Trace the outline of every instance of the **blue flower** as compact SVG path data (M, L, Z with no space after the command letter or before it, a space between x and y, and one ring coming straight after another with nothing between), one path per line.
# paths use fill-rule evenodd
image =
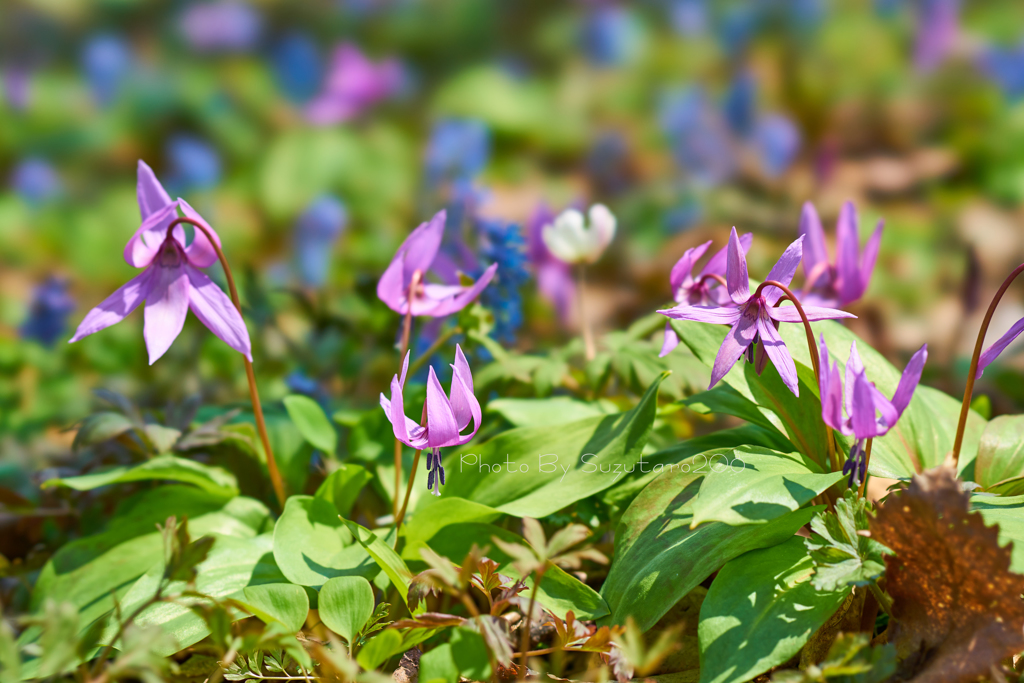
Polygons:
M62 182L56 171L46 160L36 157L31 157L24 160L15 167L11 177L11 185L15 192L25 201L34 206L39 206L59 195L62 190Z
M181 134L173 137L167 142L166 151L169 166L168 185L177 192L195 189L201 190L212 188L220 181L222 170L220 155L215 148L203 140L193 136Z
M481 241L480 252L482 262L498 263L497 275L491 285L482 292L481 301L492 310L495 317L494 338L506 343L514 342L516 333L523 321L521 287L529 280L528 257L525 238L519 225L498 220L482 219L479 223Z
M983 53L980 59L980 65L982 69L996 84L1008 100L1015 101L1024 96L1024 41L1017 46L1012 48L989 47Z
M486 166L489 160L491 148L490 132L485 122L475 119L446 119L437 123L432 130L426 153L426 170L428 181L434 185L457 179L470 179L478 175Z
M93 37L85 44L81 58L82 68L94 97L101 106L108 106L116 98L125 79L129 75L134 57L128 44L123 38L110 34L100 34Z
M697 185L711 188L730 179L735 173L737 164L727 126L722 116L715 108L711 107L703 90L695 86L685 90L669 92L662 100L659 113L661 127L669 139L677 162L686 171Z
M735 55L744 51L763 22L763 13L759 4L754 2L740 2L729 7L721 17L717 27L718 40L728 55Z
M696 37L702 35L707 31L709 23L707 0L672 0L669 7L670 18L674 31L683 37Z
M300 280L308 286L318 287L323 285L327 278L332 253L332 246L344 229L348 220L348 214L344 203L333 195L322 195L309 205L297 221L294 237L296 267Z
M312 38L303 33L291 33L282 39L274 48L271 54L271 61L276 79L283 93L293 102L302 103L312 98L319 88L323 77L323 65L318 47Z
M761 117L756 126L753 137L754 146L757 151L763 172L770 177L780 175L791 165L800 149L801 137L798 127L788 118L778 114L772 114Z
M20 331L23 338L33 339L46 346L52 346L65 332L68 317L75 307L75 302L68 293L68 283L65 279L51 276L35 289L28 317L22 325Z
M733 79L725 96L723 111L725 119L733 133L743 138L749 136L753 130L756 116L756 106L757 86L756 81L752 73L745 70Z
M639 55L644 39L642 28L634 14L624 7L616 5L603 5L590 12L585 19L582 35L583 48L591 62L599 66L617 66L631 62Z

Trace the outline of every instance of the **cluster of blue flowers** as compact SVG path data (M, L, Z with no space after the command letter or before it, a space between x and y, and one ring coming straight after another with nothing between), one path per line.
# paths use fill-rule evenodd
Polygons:
M481 293L481 301L492 310L495 318L494 337L505 344L514 342L516 333L523 321L522 287L530 278L526 245L522 230L518 224L495 220L481 219L479 223L481 241L480 256L485 263L498 263L496 279Z

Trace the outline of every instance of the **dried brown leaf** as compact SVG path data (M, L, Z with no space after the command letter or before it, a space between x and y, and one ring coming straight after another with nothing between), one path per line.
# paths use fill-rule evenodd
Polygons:
M969 512L969 496L962 490L952 467L942 466L915 476L907 490L886 500L871 523L872 536L895 553L886 557L885 587L893 599L893 623L887 633L901 661L900 675L921 683L949 683L973 681L989 673L992 665L1024 649L1024 600L1024 576L1009 572L1011 548L998 546L998 527L986 527L980 514Z

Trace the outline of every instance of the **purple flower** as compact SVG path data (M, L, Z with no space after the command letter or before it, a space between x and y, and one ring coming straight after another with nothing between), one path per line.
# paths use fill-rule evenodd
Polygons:
M129 44L122 38L116 35L103 34L92 37L85 45L82 55L82 67L97 102L102 106L110 104L116 97L124 80L130 71L134 59Z
M762 170L768 177L775 177L781 174L793 163L800 148L801 140L800 131L790 119L782 115L776 114L769 114L759 118L755 126L752 136L753 145L757 153Z
M877 258L884 222L880 220L874 232L865 245L864 254L859 253L858 220L855 208L851 201L844 203L837 221L836 234L836 255L834 264L829 261L825 237L820 219L813 205L809 201L803 205L799 233L804 239L803 265L806 278L802 300L815 305L833 307L844 307L860 299L867 289Z
M322 195L313 202L298 219L294 236L295 258L299 276L303 283L310 286L322 286L326 280L333 245L347 224L348 216L345 206L340 199L331 195Z
M35 289L29 315L21 327L21 333L24 338L34 339L45 346L52 346L64 332L68 315L75 309L75 302L68 293L68 280L59 277L51 276Z
M195 2L182 15L180 27L187 43L194 49L201 52L212 52L216 51L235 52L250 50L259 39L262 29L262 17L250 4L233 0L223 0L215 2Z
M371 62L353 43L343 43L334 50L323 89L306 107L306 118L316 125L330 125L354 119L374 104L393 95L401 87L402 73L400 62L392 58L378 63Z
M692 38L699 37L707 31L709 23L707 0L670 0L669 9L670 21L675 32L683 37Z
M978 365L975 377L976 379L981 377L985 368L995 360L1024 330L1024 317L1015 323L1008 331L993 344L981 354Z
M917 20L917 36L915 48L915 64L920 71L929 71L937 67L951 51L957 38L959 27L959 0L918 0L916 4Z
M173 190L182 191L196 189L200 190L213 188L219 182L222 174L222 166L219 153L212 145L197 137L182 134L173 136L166 144L166 153L168 158L169 172L168 184Z
M681 306L707 305L729 307L734 305L728 294L726 287L722 286L718 278L724 279L726 272L727 247L723 247L709 259L696 278L691 274L696 263L712 244L710 240L703 244L687 250L671 270L670 279L674 300ZM663 346L658 357L663 357L675 349L680 341L670 322L666 322ZM741 250L746 253L752 241L752 233L746 233L739 238Z
M659 110L660 126L669 139L676 162L684 169L695 184L701 187L714 187L729 180L736 172L738 162L728 127L721 113L712 107L703 89L695 86L685 90L670 92L662 100Z
M670 318L731 325L732 329L726 336L715 359L709 388L714 387L746 352L749 361L753 362L754 350L763 351L776 367L783 382L795 395L799 395L796 366L774 324L781 322L802 322L795 306L775 307L783 294L782 290L772 286L762 287L750 294L746 260L734 227L727 248L726 282L731 306L698 306L684 305L659 312ZM789 246L769 273L767 279L788 286L792 279L801 260L803 236ZM827 308L803 306L809 321L857 317L845 312ZM767 360L759 360L759 368Z
M381 393L380 404L392 425L395 437L403 443L417 450L427 450L428 490L439 496L439 486L445 483L444 472L439 453L439 448L466 444L475 436L480 427L482 418L481 407L474 395L473 378L467 361L459 345L457 345L455 363L451 366L453 371L450 394L446 396L433 368L429 369L424 410L425 424L421 425L404 414L403 390L409 363L409 353L405 356L400 377L396 374L392 379L390 401ZM473 424L471 432L463 433L471 420Z
M618 66L633 61L643 48L644 40L643 30L634 14L627 8L616 5L601 5L592 10L585 19L582 35L582 46L590 61L596 65L604 67Z
M186 245L186 234L180 224L168 233L168 227L181 213L205 226L219 246L219 237L190 205L181 198L172 201L148 165L139 160L137 194L143 223L124 248L124 258L130 266L146 269L127 283L87 314L70 341L74 342L120 321L145 301L144 334L151 365L164 354L181 331L190 308L199 320L224 342L251 360L250 339L242 317L225 293L199 269L211 266L218 260L217 253L204 233L197 229L191 244Z
M553 223L556 217L553 211L545 205L540 205L535 209L528 222L528 255L535 272L538 288L542 296L554 306L561 321L567 324L572 311L572 303L576 295L576 288L571 270L571 266L554 256L543 240L542 233L545 226Z
M16 111L24 111L28 106L30 97L31 73L27 68L10 67L3 69L2 78L5 98L11 108Z
M32 206L39 206L54 198L62 192L62 182L56 171L51 164L42 158L30 157L18 164L13 171L11 178L11 186L20 197Z
M418 283L412 294L411 315L441 317L457 312L473 301L493 278L498 264L493 264L470 286L463 284L456 278L442 284L427 282L425 278L437 255L442 240L447 213L442 209L429 221L418 226L399 247L391 263L379 281L377 289L378 297L395 312L404 315L410 311L409 291L415 275Z
M866 467L863 444L865 440L882 436L892 428L907 407L918 384L927 358L927 345L923 345L913 356L903 372L891 401L885 398L868 378L854 341L845 369L845 391L840 376L838 362L832 364L822 335L819 350L820 372L819 384L823 420L829 426L847 436L853 436L856 440L843 472L849 474L851 487L863 481ZM845 403L845 418L843 409Z
M1024 41L1014 47L1009 48L991 47L986 48L980 57L980 66L989 78L993 80L1009 101L1016 101L1024 96Z

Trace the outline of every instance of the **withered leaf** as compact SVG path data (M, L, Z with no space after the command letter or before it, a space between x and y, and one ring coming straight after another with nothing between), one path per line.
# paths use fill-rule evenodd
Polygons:
M892 550L894 555L886 557L886 588L893 599L893 622L887 633L901 661L899 675L919 683L949 683L973 681L988 673L992 665L1024 649L1024 600L1024 576L1009 572L1011 548L998 545L998 527L986 527L980 514L968 512L969 497L961 488L952 468L944 465L915 476L907 490L886 500L870 524L872 537Z
M443 613L433 612L426 612L409 619L402 619L397 621L392 624L391 628L426 628L430 629L461 625L465 623L466 619L460 616Z

